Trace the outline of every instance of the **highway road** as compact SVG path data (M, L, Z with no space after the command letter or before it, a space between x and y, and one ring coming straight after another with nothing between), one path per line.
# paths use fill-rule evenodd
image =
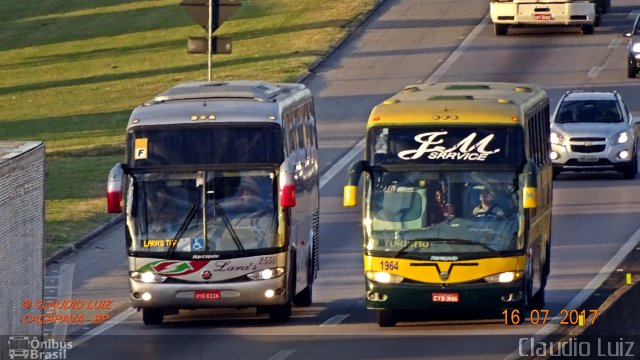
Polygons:
M266 360L325 359L500 359L517 355L519 341L557 330L557 317L547 325L508 326L500 319L488 319L478 314L422 314L400 322L393 328L378 328L374 314L364 307L359 209L344 209L341 205L346 163L361 156L361 142L368 113L374 105L410 83L445 81L502 81L538 83L548 90L553 106L564 91L578 88L620 91L632 111L640 111L640 79L626 79L625 51L626 41L621 34L632 25L633 0L613 0L613 6L593 35L582 36L578 29L553 28L515 29L505 37L494 37L486 0L386 0L354 34L304 81L315 94L321 152L321 269L314 290L314 306L296 309L289 324L271 325L266 317L257 317L253 309L184 311L178 316L166 318L162 326L144 326L140 314L128 308L128 280L122 226L114 227L71 256L49 267L46 279L48 295L63 298L112 300L109 311L112 320L100 326L48 326L46 332L53 335L74 334L74 349L67 354L68 359L262 359ZM640 223L640 179L624 180L616 173L561 175L554 185L551 277L548 282L546 307L552 315L575 308L594 293L600 282L640 237L636 232Z

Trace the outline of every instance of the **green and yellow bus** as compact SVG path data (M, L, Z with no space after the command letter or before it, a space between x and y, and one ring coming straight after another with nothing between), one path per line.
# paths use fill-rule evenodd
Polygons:
M363 249L367 308L377 310L377 322L382 327L395 326L399 310L428 309L522 309L543 304L545 287L550 270L550 247L552 184L552 169L549 157L549 101L546 92L536 85L508 83L466 83L414 84L374 107L367 123L364 159L351 165L344 191L344 206L357 206L356 193L363 172Z

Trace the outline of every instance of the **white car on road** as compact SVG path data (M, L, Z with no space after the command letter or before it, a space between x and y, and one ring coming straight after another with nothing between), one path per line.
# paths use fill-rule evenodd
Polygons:
M609 170L620 171L625 179L634 179L637 171L636 136L633 130L633 117L618 92L567 92L561 98L552 118L550 139L551 145L551 151L550 156L553 163L554 177L562 171L604 171Z

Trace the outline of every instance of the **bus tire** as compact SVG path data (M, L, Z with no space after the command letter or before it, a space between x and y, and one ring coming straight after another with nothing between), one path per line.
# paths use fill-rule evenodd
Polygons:
M494 23L494 35L499 36L503 36L507 35L508 31L508 25L506 24L502 24Z
M145 325L158 325L162 324L164 316L164 310L162 309L148 308L144 308L142 309L143 317L143 321Z
M285 303L286 304L274 306L269 309L269 318L271 322L278 323L284 323L290 320L292 312L292 303L290 299Z
M531 298L529 309L540 309L544 308L545 302L545 288L541 287L537 293Z
M543 266L543 271L541 281L541 287L544 288L546 287L548 279L548 277L550 274L550 260L551 252L550 250L551 244L549 241L546 246L545 262Z
M594 25L592 24L585 24L581 26L581 33L584 35L592 35L594 32Z
M289 252L289 272L287 282L287 291L286 289L287 300L285 304L281 305L276 305L269 308L269 318L271 322L278 323L283 323L289 321L291 317L293 299L295 296L296 272L295 268L296 260L295 252L293 250Z
M377 322L380 327L393 327L396 325L397 321L396 316L393 310L391 309L379 309L381 310L377 310Z
M299 307L307 307L311 306L312 302L312 285L311 282L308 286L294 297L294 304Z
M311 306L312 302L313 289L312 285L314 280L314 260L313 251L314 250L310 249L308 260L307 269L307 285L301 292L294 296L294 305L301 307L307 307Z

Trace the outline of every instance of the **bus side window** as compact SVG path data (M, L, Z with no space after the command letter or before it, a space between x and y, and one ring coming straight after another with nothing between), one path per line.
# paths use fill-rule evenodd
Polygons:
M307 142L309 146L314 146L315 144L314 133L313 129L314 127L312 114L311 109L311 102L309 102L304 106L305 110L305 120L307 135Z
M297 143L297 149L301 150L301 160L305 158L305 138L304 123L303 110L300 106L295 113L295 121L297 137L298 142Z
M286 156L292 156L295 150L295 145L297 141L295 136L293 120L292 112L289 112L285 114L283 121L284 134L286 139Z

